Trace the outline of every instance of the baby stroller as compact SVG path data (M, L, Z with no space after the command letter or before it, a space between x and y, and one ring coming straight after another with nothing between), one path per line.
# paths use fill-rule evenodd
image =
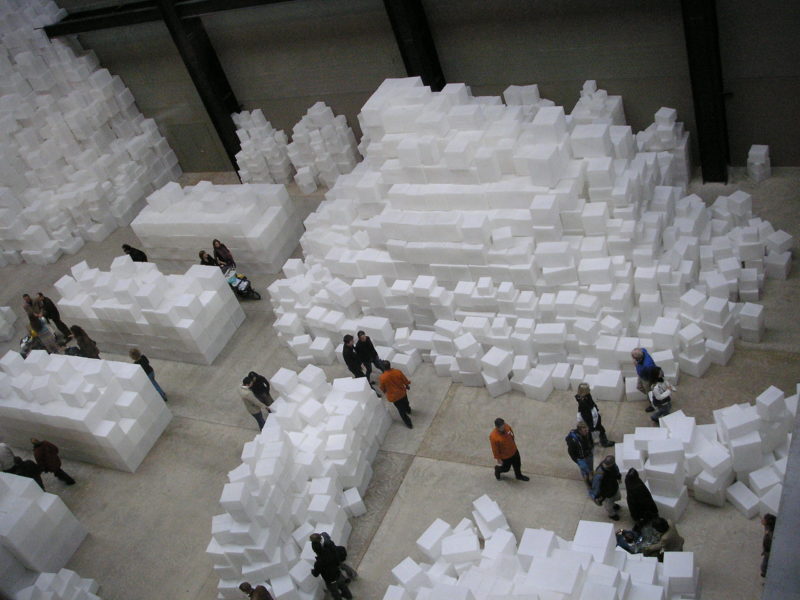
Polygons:
M20 349L19 351L22 357L26 359L32 350L45 350L44 346L39 338L28 334L20 340Z
M244 274L235 272L237 270L233 267L224 271L224 275L237 297L244 299L249 299L260 300L261 296L260 293L254 290L250 281Z

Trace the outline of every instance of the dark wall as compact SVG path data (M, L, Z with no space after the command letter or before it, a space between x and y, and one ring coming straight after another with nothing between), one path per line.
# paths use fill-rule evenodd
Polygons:
M476 95L499 95L508 84L538 84L542 95L571 111L584 80L593 79L611 94L622 95L628 121L636 131L649 125L658 107L671 106L694 135L695 123L679 0L571 0L567 2L532 0L423 0L447 82L466 82ZM405 76L404 67L381 0L297 0L213 14L202 19L233 89L245 109L261 108L275 127L289 131L311 104L324 100L359 133L355 117L364 101L384 78ZM732 163L742 165L752 143L770 144L773 165L800 165L799 135L800 61L800 4L777 1L748 3L743 0L718 0L722 60L726 85ZM152 23L80 35L83 45L96 51L102 63L127 82L144 114L157 119L186 171L227 170L231 168L164 25ZM73 10L109 2L94 0L60 0L60 6Z

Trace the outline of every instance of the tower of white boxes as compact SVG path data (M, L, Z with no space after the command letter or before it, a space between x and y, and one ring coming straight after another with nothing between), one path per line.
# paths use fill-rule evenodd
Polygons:
M87 241L100 241L119 226L127 225L141 208L145 195L181 174L176 158L152 119L144 119L124 83L99 66L94 53L75 52L75 42L49 41L40 27L56 22L66 14L52 0L4 1L0 5L0 37L3 51L0 63L0 178L4 187L0 196L0 265L25 261L37 264L53 263L62 253L74 253Z
M13 310L9 307L0 307L0 342L8 341L14 336L14 325L17 318Z
M54 284L62 298L57 302L62 318L81 325L102 350L123 354L136 346L149 356L210 365L244 320L244 312L219 268L197 265L190 267L184 275L163 275L154 263L133 262L127 255L115 258L107 272L88 266L84 261L72 267L70 275L65 275Z
M241 144L241 149L236 155L239 175L243 183L268 183L287 184L291 182L294 169L288 155L288 138L282 130L275 130L269 121L268 122L260 109L232 114L233 120L237 128L236 132Z
M351 530L347 516L358 516L367 512L362 499L372 476L371 464L391 421L384 401L377 397L364 379L335 379L331 385L320 368L310 365L298 373L282 368L270 378L273 391L278 393L265 427L255 439L244 446L241 465L229 473L220 501L224 512L212 519L212 539L207 549L220 580L219 587L220 597L234 599L242 595L237 586L243 581L268 581L274 597L306 600L322 597L322 583L311 575L314 557L308 537L312 532L327 531L338 544L345 544Z
M486 386L494 396L514 388L542 401L552 391L587 381L597 399L639 398L629 352L640 345L648 348L673 381L683 373L700 376L713 364L726 364L738 337L758 342L764 331L764 316L759 301L765 277L785 278L790 267L793 238L754 215L750 196L740 190L707 206L698 196L685 194L688 177L688 136L673 109L660 108L652 125L635 135L625 124L621 100L587 81L572 114L540 97L537 86L510 86L503 97L474 97L464 84L451 84L434 93L417 78L385 80L359 113L364 159L351 173L341 176L316 211L305 220L304 261L287 260L283 278L269 287L279 336L303 362L328 362L343 333L374 324L378 339L408 372L423 360L432 361L438 372L466 385Z
M601 598L682 599L699 598L700 588L699 571L692 552L667 552L661 565L655 557L630 554L617 547L613 524L580 520L572 541L567 541L546 530L525 528L518 543L497 503L486 495L473 502L473 520L465 517L454 527L442 519L436 519L417 539L416 545L425 557L424 563L407 557L391 570L396 584L387 588L382 600L409 600L422 597L467 600L499 600L507 598Z
M32 436L56 443L66 458L131 472L135 471L173 417L141 367L135 364L47 353L43 350L34 350L24 360L18 352L10 351L0 360L0 436L11 445L27 447Z
M173 181L148 196L147 205L130 224L151 258L198 260L198 252L203 249L213 255L212 239L221 239L234 255L238 267L247 273L276 274L296 248L303 229L298 213L283 184L266 184L216 185L203 181L194 186L182 187Z

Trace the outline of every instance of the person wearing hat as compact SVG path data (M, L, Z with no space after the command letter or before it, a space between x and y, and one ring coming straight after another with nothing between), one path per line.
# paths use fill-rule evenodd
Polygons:
M653 413L650 417L651 421L657 426L660 418L667 415L671 412L671 392L675 389L669 383L665 381L663 371L659 369L656 381L648 395L653 411Z
M597 468L592 483L592 487L589 494L598 506L602 505L611 519L615 521L619 520L619 505L615 502L621 499L619 488L619 483L621 479L621 475L613 455L608 455Z
M497 463L494 468L495 475L496 479L501 480L501 474L507 472L513 468L517 480L525 481L529 481L529 477L522 474L521 469L521 458L515 440L515 436L511 427L500 417L494 420L495 427L491 432L489 438L493 455Z

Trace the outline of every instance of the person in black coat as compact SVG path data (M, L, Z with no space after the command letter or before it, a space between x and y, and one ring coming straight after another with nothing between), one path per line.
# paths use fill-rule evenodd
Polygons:
M266 377L255 372L252 371L247 374L251 381L251 391L256 398L263 404L268 407L272 405L273 401L270 392L270 384Z
M346 578L341 569L341 562L336 551L329 551L325 548L323 543L323 551L317 555L311 574L315 577L322 576L328 590L331 594L334 600L340 600L344 598L348 600L352 599L352 595L347 584ZM314 546L314 540L312 540L312 549Z
M357 337L358 341L355 344L355 349L358 356L366 370L366 377L370 379L373 364L379 371L383 372L383 364L372 342L370 337L366 335L364 331L357 331Z
M135 248L127 244L123 244L122 247L123 251L135 262L148 262L146 254L141 250Z
M578 404L578 411L581 419L587 424L590 432L598 431L600 443L602 447L610 447L615 445L615 442L608 440L606 432L602 424L602 419L598 408L591 395L588 383L581 383L578 388L575 398Z
M43 293L39 292L37 295L37 299L36 303L40 307L42 316L49 322L53 323L68 341L72 336L68 326L60 320L60 314L55 304L50 298L46 297Z
M597 505L602 505L611 519L616 521L620 518L618 513L620 506L615 502L621 498L619 488L619 483L621 479L621 475L613 455L608 455L596 469L592 484L592 487L589 493Z
M362 368L362 362L355 348L353 335L348 334L343 337L343 358L346 365L355 378L360 378L366 376Z
M641 479L638 472L635 468L630 468L627 473L625 479L625 483L628 509L635 524L635 530L641 530L641 528L659 515L658 509L649 490Z
M69 329L78 345L81 355L87 358L99 359L100 358L98 346L80 326L74 325Z
M219 239L215 239L212 241L213 249L213 255L223 269L231 268L235 268L236 264L231 251Z
M314 533L309 536L311 543L312 549L317 556L328 554L327 560L338 560L340 568L345 573L347 578L346 583L350 583L351 580L355 581L358 577L357 572L345 562L347 553L346 549L342 546L337 546L330 536L326 531L320 534Z

